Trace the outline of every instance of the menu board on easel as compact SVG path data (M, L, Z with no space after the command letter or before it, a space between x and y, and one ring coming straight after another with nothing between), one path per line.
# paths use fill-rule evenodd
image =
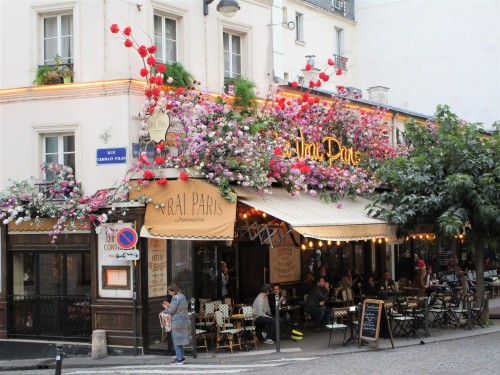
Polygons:
M389 337L393 348L394 348L394 343L388 317L384 307L384 302L381 300L366 299L363 303L359 340L359 346L361 346L361 341L374 342L378 349L378 341L380 336L381 328L382 326L385 332L388 332Z

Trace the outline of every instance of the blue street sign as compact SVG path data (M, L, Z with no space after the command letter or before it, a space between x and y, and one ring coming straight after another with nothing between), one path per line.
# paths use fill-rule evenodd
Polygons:
M115 148L97 149L97 165L110 164L123 164L127 162L127 151L125 147Z

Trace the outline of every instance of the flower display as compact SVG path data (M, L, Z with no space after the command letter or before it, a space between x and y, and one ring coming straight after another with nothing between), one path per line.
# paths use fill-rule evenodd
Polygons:
M61 231L75 228L77 220L88 226L89 221L97 227L104 225L111 217L125 215L126 207L119 211L109 208L113 203L127 201L128 190L150 184L167 185L168 181L161 173L164 168L180 169L179 178L187 182L193 174L201 175L217 186L225 199L234 200L233 184L266 192L273 183L278 183L292 195L306 194L341 204L340 199L369 192L375 185L374 171L380 161L408 151L408 149L396 150L389 145L390 126L385 122L386 113L383 109L361 110L348 104L346 88L339 86L338 93L325 100L306 92L299 95L287 95L279 91L277 86L271 86L264 105L259 110L243 113L225 107L222 101L213 102L211 94L188 87L165 88L163 84L166 67L155 59L156 45L147 46L135 42L131 27L125 27L122 32L117 24L112 24L109 31L123 37L125 47L135 49L144 63L137 73L145 80L145 102L143 110L146 117L161 111L168 114L171 122L181 125L169 137L172 142L167 146L164 141L153 142L155 154L151 160L145 150L147 143L142 142L138 159L131 164L118 186L98 191L90 196L85 196L69 168L52 164L42 164L42 170L56 176L47 193L43 195L28 182L15 183L0 195L0 219L3 223L31 221L44 217L58 218L51 234L54 242ZM336 75L342 74L342 69L336 69L334 60L329 59L316 78L308 84L313 90ZM145 120L138 135L147 140L148 129ZM299 85L295 80L290 86L299 90ZM139 200L148 203L148 198L144 196ZM308 63L303 70L312 70Z

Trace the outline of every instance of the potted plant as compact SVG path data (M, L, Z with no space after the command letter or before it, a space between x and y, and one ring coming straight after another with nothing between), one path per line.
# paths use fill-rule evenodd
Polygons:
M67 66L63 69L63 82L64 84L68 84L72 82L73 71Z
M53 66L44 65L43 66L39 66L36 73L36 77L34 81L35 84L38 85L57 84L61 83L61 76L58 71L54 70Z

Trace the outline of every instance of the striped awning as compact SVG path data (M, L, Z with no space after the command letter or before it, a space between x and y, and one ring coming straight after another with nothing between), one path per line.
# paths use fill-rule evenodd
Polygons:
M294 197L281 188L274 188L270 190L271 194L261 193L249 188L238 188L237 192L239 201L287 223L296 231L306 237L324 240L338 240L342 241L363 240L385 237L389 237L393 234L390 226L382 220L368 217L366 207L371 201L360 196L355 199L345 199L338 203L326 203L319 198L306 195Z

